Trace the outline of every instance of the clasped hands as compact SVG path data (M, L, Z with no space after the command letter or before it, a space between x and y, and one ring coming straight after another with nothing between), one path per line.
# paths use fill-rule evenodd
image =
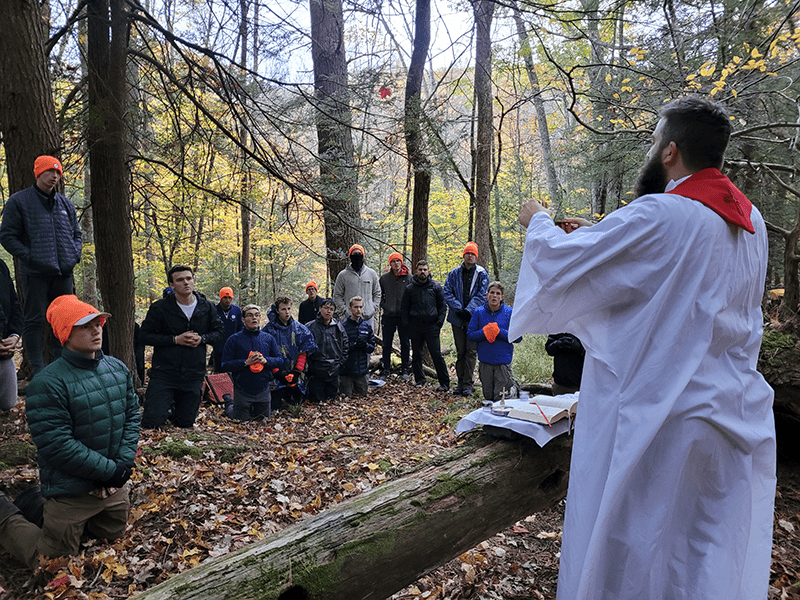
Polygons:
M1 340L0 341L0 354L12 354L18 350L20 350L22 346L22 342L20 336L10 336Z
M202 338L198 333L191 331L187 331L175 337L175 344L194 348L198 346L202 342Z

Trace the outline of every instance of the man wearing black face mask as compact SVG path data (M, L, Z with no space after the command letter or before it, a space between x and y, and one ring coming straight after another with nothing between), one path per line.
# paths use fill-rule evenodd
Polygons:
M377 274L374 270L364 265L364 247L355 243L349 250L350 264L338 274L334 285L333 300L338 308L337 314L341 321L350 317L349 300L357 295L363 299L363 308L362 319L373 328L373 318L381 299L381 291Z

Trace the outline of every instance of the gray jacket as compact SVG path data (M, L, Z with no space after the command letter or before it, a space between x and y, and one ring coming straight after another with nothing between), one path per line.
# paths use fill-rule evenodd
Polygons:
M338 274L334 285L333 300L341 321L350 317L349 304L350 299L356 296L362 297L364 306L362 318L367 321L374 316L381 299L381 291L378 277L375 271L364 265L358 273L353 269L352 264L348 266Z
M69 276L80 259L82 244L81 233L74 205L59 192L47 197L33 185L10 196L5 208L0 229L0 244L13 256L19 260L21 273L26 275L49 276Z

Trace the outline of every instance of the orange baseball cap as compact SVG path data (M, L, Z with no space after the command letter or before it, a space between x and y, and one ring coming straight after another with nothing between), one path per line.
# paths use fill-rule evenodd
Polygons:
M34 164L34 176L37 178L46 171L52 169L56 169L59 173L59 175L63 176L63 170L61 162L55 157L47 155L43 155L36 158Z
M101 312L91 305L81 301L74 295L63 295L53 299L46 312L46 318L58 340L64 345L71 333L73 327L83 325L97 318L101 318L101 326L105 324L105 320L112 315L106 312Z
M228 287L224 287L220 289L219 294L219 298L221 299L225 297L228 297L232 298L234 297L232 288Z
M471 241L466 244L464 249L462 253L462 257L467 253L471 253L478 257L478 247L476 243Z

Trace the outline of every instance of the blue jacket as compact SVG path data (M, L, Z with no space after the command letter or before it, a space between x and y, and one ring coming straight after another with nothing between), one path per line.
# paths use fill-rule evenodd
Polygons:
M477 343L478 358L483 363L496 365L503 364L511 364L513 357L513 347L508 338L508 329L512 312L512 308L502 303L497 312L491 312L487 304L475 310L469 323L467 334L468 340ZM500 332L493 343L489 343L484 334L483 327L492 322L497 322ZM514 342L519 342L520 338Z
M318 349L313 336L308 328L291 318L286 326L281 323L273 306L268 313L269 322L261 329L274 337L284 361L282 369L287 372L295 368L297 360L300 354L305 353L308 365L308 357ZM298 386L303 394L305 392L305 383L301 380ZM281 382L275 389L280 389L287 386Z
M63 195L55 193L47 197L35 185L10 195L4 210L2 224L0 228L0 243L10 254L19 259L21 274L40 276L69 276L80 259L82 244L81 233L74 205Z
M458 327L467 325L468 321L457 316L456 311L464 309L472 313L486 303L489 280L487 271L476 263L470 291L469 302L466 307L462 305L463 291L462 265L450 271L443 287L444 298L449 308L447 321Z
M232 335L241 331L244 329L241 310L237 305L231 303L227 316L221 304L215 304L216 312L223 325L224 334L217 343L213 345L214 350L218 352L223 351L226 342Z
M360 318L357 322L348 317L340 326L347 335L348 345L348 355L345 363L341 370L340 374L349 377L357 377L365 375L369 369L369 358L375 347L375 342L372 327Z
M246 329L232 335L224 345L221 361L221 366L224 371L232 373L233 384L247 394L255 395L264 391L273 379L272 369L282 367L285 362L277 343L272 335L259 329L253 331ZM245 362L251 351L260 352L268 362L260 372L253 372Z
M99 352L97 358L91 359L64 348L60 357L35 376L28 386L26 401L26 414L32 437L37 447L42 495L46 498L58 496L79 496L103 486L102 482L114 474L117 463L133 466L138 443L140 415L138 398L135 396L131 377L123 362Z

